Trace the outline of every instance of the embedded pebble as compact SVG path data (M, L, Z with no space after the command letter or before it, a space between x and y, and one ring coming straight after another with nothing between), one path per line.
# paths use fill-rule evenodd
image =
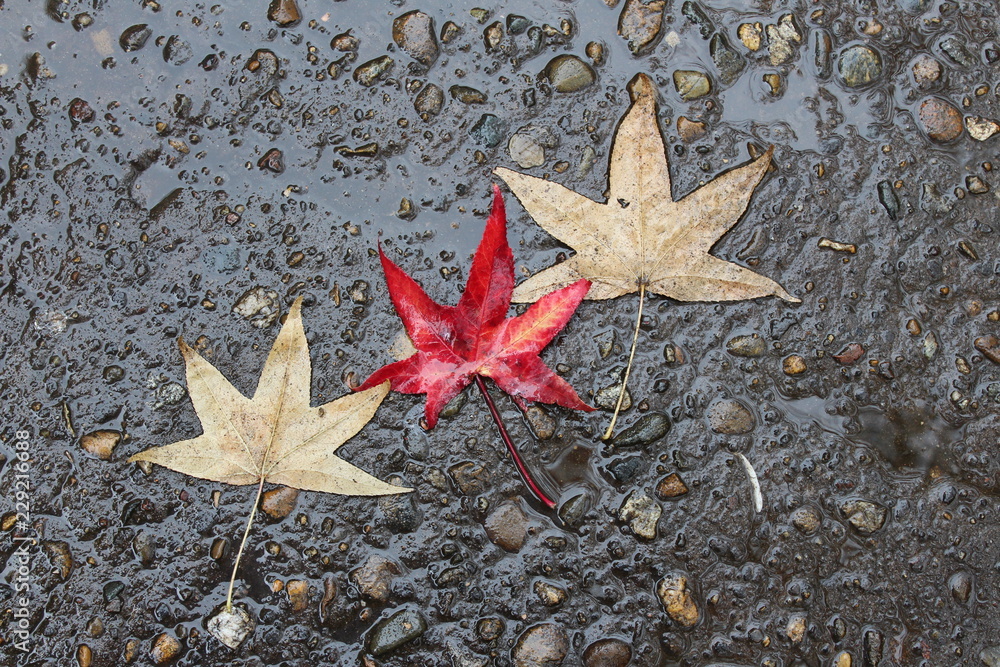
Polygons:
M92 667L93 661L93 653L90 647L86 644L80 644L77 649L76 654L76 658L78 667Z
M536 581L533 587L533 591L541 603L547 607L554 607L560 605L565 601L567 596L566 591L562 588L544 581Z
M528 169L540 166L545 163L545 155L544 148L531 136L519 132L512 135L508 143L508 152L512 160L516 163L523 169Z
M982 663L986 667L1000 667L1000 645L991 647L987 647L980 652L979 657Z
M576 56L568 54L561 54L552 59L546 66L543 73L557 92L567 93L580 91L592 85L596 80L596 74L590 66Z
M785 629L786 636L794 643L801 643L805 636L806 628L806 616L802 614L794 614L789 620Z
M654 500L644 493L640 492L632 492L623 504L619 511L619 520L628 523L633 532L640 537L652 541L656 536L656 530L658 521L662 513L662 509Z
M688 493L689 489L678 473L671 473L658 482L656 489L656 493L657 497L664 500L679 497Z
M386 54L377 58L367 61L355 69L352 76L354 80L362 86L369 87L373 85L387 73L391 70L394 64L394 60Z
M753 358L763 356L766 352L766 344L763 338L757 333L746 335L737 335L732 338L726 343L727 351L734 356L748 358Z
M717 402L710 406L707 412L710 428L717 433L729 435L737 435L751 432L755 426L755 417L740 401L725 399Z
M258 285L244 293L232 308L232 312L246 319L254 328L263 329L269 327L277 321L281 313L280 299L277 292Z
M952 104L939 98L929 97L922 101L919 108L919 121L930 139L938 143L947 143L959 137L963 131L963 118L961 112Z
M438 55L439 50L434 32L433 21L430 16L420 10L413 10L398 17L393 21L392 30L392 37L396 44L406 53L415 60L428 67L433 64Z
M877 630L869 630L865 632L863 640L863 649L864 667L877 667L882 663L883 653L883 635Z
M851 87L861 87L867 85L880 77L882 73L882 62L881 57L875 50L863 45L853 45L842 51L838 58L838 73L846 86Z
M504 621L498 617L487 617L479 620L476 625L476 632L480 639L487 642L492 642L499 638L503 633L505 629Z
M979 337L975 339L974 344L975 349L982 353L985 357L994 363L1000 364L1000 338L991 334L985 336Z
M627 41L629 50L635 55L640 55L653 47L658 39L662 30L663 18L667 0L626 0L618 20L618 34Z
M159 665L167 664L176 659L181 649L181 644L179 640L171 634L166 633L162 633L155 638L152 646L150 654L152 660L154 664Z
M289 600L293 612L301 612L308 608L309 604L309 585L308 581L302 580L289 580L285 586L285 590Z
M792 515L792 524L801 532L808 535L814 533L819 527L821 523L821 518L814 508L806 507L800 507L795 510Z
M610 445L617 448L623 447L644 446L650 444L663 437L668 433L671 426L670 418L665 414L658 412L650 412L642 416L632 425L620 432L611 439Z
M348 31L337 35L331 40L330 46L336 51L343 52L356 52L360 47L360 40Z
M492 51L498 48L503 39L504 33L502 25L499 21L496 21L485 28L483 34L484 43L487 51Z
M442 43L448 44L454 41L463 30L455 23L451 21L447 21L442 27L440 35L440 39Z
M672 620L683 627L692 627L699 621L699 611L692 594L688 587L688 581L686 576L679 574L669 574L657 583L657 594L665 611Z
M959 571L951 576L948 581L949 587L953 596L956 601L963 604L968 602L971 595L973 584L973 579L969 572L965 571Z
M559 507L558 516L566 526L573 527L579 525L590 505L590 501L586 493L578 493L567 500Z
M414 101L414 107L417 112L421 114L437 115L442 109L444 102L444 93L442 89L435 84L431 83L424 86L417 95Z
M769 45L769 61L772 66L776 66L788 63L794 58L796 51L796 46L802 42L803 37L793 14L785 14L779 20L777 25L767 25L765 30Z
M724 85L729 85L735 82L746 67L746 61L730 45L724 34L720 32L713 35L710 44L710 54L718 72L720 82Z
M510 500L499 505L484 521L484 528L489 539L499 547L509 552L516 552L520 550L527 538L528 518L519 505Z
M284 159L283 154L278 148L272 148L265 153L257 162L258 168L277 174L283 173L284 169Z
M493 148L502 142L506 131L506 123L497 116L493 114L483 114L474 126L470 129L469 134L478 144L483 145L489 148Z
M986 194L989 190L989 186L983 179L976 175L970 175L966 177L966 187L970 194Z
M843 365L850 365L857 361L864 353L864 348L860 343L852 342L845 346L838 354L832 355L837 362Z
M768 84L771 96L779 96L783 90L783 81L781 77L778 73L771 72L764 74L762 78L764 82Z
M70 118L79 123L88 123L93 121L96 114L88 102L80 98L74 98L70 103L68 111Z
M675 89L682 99L689 101L708 95L711 91L711 83L707 75L703 72L691 70L676 70L672 76Z
M819 79L826 79L830 76L832 69L832 61L833 39L831 33L825 29L818 29L816 35L814 61Z
M647 467L647 463L642 456L633 456L614 459L605 466L607 471L615 480L620 485L625 485L631 482L641 472Z
M878 183L877 189L879 200L892 221L898 219L900 208L900 203L892 185L889 181L885 180Z
M295 507L299 493L297 489L285 486L280 486L263 493L261 504L261 510L272 519L277 520L283 519L289 515Z
M297 23L301 20L302 16L295 0L271 0L268 11L268 19L283 27L291 26Z
M527 420L533 432L539 440L549 440L554 436L556 427L556 421L544 408L538 405L532 405L524 413Z
M928 55L924 54L915 59L911 69L916 83L918 87L926 89L939 81L942 73L942 66L936 59Z
M144 47L147 41L152 34L152 29L146 24L136 24L123 31L119 39L119 44L123 51L128 52L137 51Z
M974 54L966 47L962 40L954 36L948 36L940 42L940 48L953 62L963 67L968 68L974 67L978 64L978 60Z
M370 653L375 656L379 656L419 637L427 630L427 622L419 611L408 609L403 609L380 621L373 627L368 636L368 648Z
M69 577L75 564L68 543L64 541L45 541L41 544L43 552L47 555L50 562L58 571L61 579L64 581Z
M465 461L451 466L447 471L463 495L472 496L478 495L484 492L488 483L489 477L489 471L481 464L469 461Z
M596 65L600 66L605 62L606 56L605 47L603 43L595 41L591 41L586 46L585 52L588 58Z
M681 12L686 18L699 27L699 32L702 38L706 39L715 32L714 26L709 18L699 4L690 0L686 0L681 7Z
M226 611L225 606L207 620L206 626L209 633L230 649L237 650L254 629L255 621L241 605L233 605L231 611Z
M595 394L594 399L594 405L599 408L608 411L614 411L618 401L622 385L619 383L599 389ZM631 394L626 386L620 409L622 413L626 411L632 406L632 401Z
M459 85L454 85L449 88L449 93L453 99L465 104L484 104L487 100L487 95L476 89L471 87Z
M626 667L630 664L633 654L631 646L622 640L614 638L605 638L594 642L587 647L583 654L583 667Z
M99 430L83 435L80 440L81 447L90 454L102 460L110 460L114 449L122 440L122 433L112 430Z
M782 367L784 374L792 376L804 373L807 369L805 361L800 355L796 355L792 354L785 358L782 363Z
M193 50L189 43L178 36L174 35L168 38L163 50L163 59L166 63L177 66L183 65L193 57Z
M530 28L531 21L525 17L515 14L508 14L506 21L507 29L511 34L516 35L522 34Z
M363 565L350 573L351 580L362 594L377 602L388 602L392 582L395 577L402 572L397 564L377 554L371 554Z
M966 130L972 138L978 141L985 141L1000 132L1000 126L997 122L987 118L970 116L965 118L965 122Z
M417 509L414 498L414 494L407 493L381 496L378 500L378 506L382 514L382 523L390 530L396 533L409 533L417 529L422 524L422 514ZM390 479L390 483L397 486L404 486L397 476L395 479Z
M842 513L856 530L863 535L870 535L882 527L887 517L887 509L873 502L861 500L854 500L843 503L840 508Z
M703 137L707 132L707 124L701 121L691 120L684 116L679 116L677 120L677 126L678 134L684 143L691 143Z
M745 23L738 26L737 35L747 49L754 52L758 51L761 46L763 29L760 23Z
M512 656L515 667L555 667L563 662L570 649L570 643L566 631L559 625L552 623L540 623L526 629L518 639L512 651Z

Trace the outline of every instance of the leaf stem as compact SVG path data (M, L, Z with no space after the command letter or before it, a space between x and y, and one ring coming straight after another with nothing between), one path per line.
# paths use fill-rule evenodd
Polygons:
M612 437L616 423L627 388L627 384L635 353L642 317L644 301L645 284L640 282L639 301L639 306L629 358L621 386L619 395L610 425L601 439L606 441Z
M484 398L490 413L521 477L525 484L536 498L550 509L555 509L556 502L549 498L533 478L516 449L509 435L492 398L481 376L475 375L475 381Z
M258 487L257 492L239 548L233 568L227 596L226 604L225 608L227 613L232 613L232 599L236 575L240 562L248 537L262 494L265 476L262 473Z

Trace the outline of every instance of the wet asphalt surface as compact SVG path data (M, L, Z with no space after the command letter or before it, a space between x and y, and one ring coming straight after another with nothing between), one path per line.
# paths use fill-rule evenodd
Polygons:
M997 6L979 2L709 3L504 2L488 4L297 0L297 22L286 3L240 3L0 0L0 297L2 358L0 654L5 665L91 665L899 665L1000 665L997 491L1000 483L1000 307L995 180L998 61ZM339 453L371 474L417 488L412 495L384 501L302 492L284 517L257 520L239 573L237 598L257 621L253 634L234 652L207 633L205 620L224 601L232 560L254 492L126 463L130 454L201 433L186 390L178 337L191 342L245 394L251 393L279 325L272 312L248 305L248 294L284 311L303 294L316 404L338 397L385 362L401 327L386 294L376 252L378 239L438 302L455 303L481 232L496 165L543 175L601 201L613 133L629 102L625 84L640 71L657 82L675 198L774 145L775 163L740 222L712 251L778 281L803 303L771 299L725 304L648 301L623 424L670 424L614 448L598 441L610 415L545 408L526 417L493 389L516 442L562 503L553 513L529 499L478 396L470 389L433 431L421 430L422 397L391 394L368 427ZM590 402L616 383L626 361L637 301L587 302L542 356ZM508 194L511 244L522 276L550 266L569 250L540 229ZM414 9L430 17L435 46L418 37L396 44L392 23ZM710 93L686 100L673 82L677 70L709 78ZM760 478L764 510L755 513L740 453ZM103 460L81 446L96 432L119 443ZM562 53L577 57L569 74L549 64Z

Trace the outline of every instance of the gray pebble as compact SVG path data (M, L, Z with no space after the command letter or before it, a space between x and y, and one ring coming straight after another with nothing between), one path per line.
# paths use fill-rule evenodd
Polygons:
M841 505L841 511L844 516L861 535L871 535L882 527L887 517L887 509L873 502L861 500L847 501Z
M561 663L570 650L570 643L566 632L561 626L554 623L543 623L527 628L518 639L512 651L512 656L515 667L555 667Z
M838 59L838 74L846 86L854 88L868 85L880 77L882 73L882 60L880 55L872 49L863 45L853 45L842 51Z
M372 655L379 656L421 636L427 629L426 621L421 613L412 609L403 609L380 621L373 627L368 636L368 649Z
M707 415L711 429L717 433L729 435L737 435L751 432L755 425L755 419L752 413L739 401L728 399L723 399L712 405L707 411Z
M393 21L392 32L393 40L402 50L415 60L428 67L433 64L438 55L439 50L434 31L433 21L430 16L420 10L413 10L398 17Z
M596 80L596 73L589 65L574 55L562 54L554 58L548 63L543 72L544 76L549 80L555 90L563 93L576 92L591 86Z
M610 443L614 447L627 447L648 445L665 436L669 431L671 424L668 416L659 412L651 412L642 416L632 425L614 436Z

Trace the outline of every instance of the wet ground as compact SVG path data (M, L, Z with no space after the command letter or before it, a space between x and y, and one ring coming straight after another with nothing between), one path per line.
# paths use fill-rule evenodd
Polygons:
M997 490L1000 483L1000 306L995 181L1000 60L995 3L866 0L822 6L801 2L500 2L489 4L332 1L209 3L142 0L0 0L0 189L3 428L0 432L3 581L0 591L0 657L27 665L513 665L1000 665ZM498 401L527 459L562 499L552 514L528 499L479 398L471 391L431 433L420 430L421 397L391 394L371 424L339 453L377 476L417 488L411 496L379 501L302 492L284 518L263 517L253 528L236 595L258 626L235 652L208 635L205 620L221 602L253 492L125 462L129 455L201 432L186 392L178 336L192 342L244 393L251 393L278 327L272 309L305 294L304 321L312 352L314 402L330 400L386 362L400 326L387 297L376 254L378 238L438 301L455 303L481 230L496 165L549 177L597 200L603 196L611 137L629 102L625 84L640 71L656 80L676 198L773 144L776 160L743 219L713 251L778 281L803 303L772 299L728 304L648 302L623 426L650 424L627 446L609 448L597 440L610 416L546 408L525 418L505 396ZM638 303L629 298L587 303L543 356L589 401L619 380ZM515 259L525 275L549 266L567 251L508 198ZM15 523L19 473L31 481L29 526ZM765 506L755 513L739 453L758 473ZM103 458L83 448L96 440L117 445Z

